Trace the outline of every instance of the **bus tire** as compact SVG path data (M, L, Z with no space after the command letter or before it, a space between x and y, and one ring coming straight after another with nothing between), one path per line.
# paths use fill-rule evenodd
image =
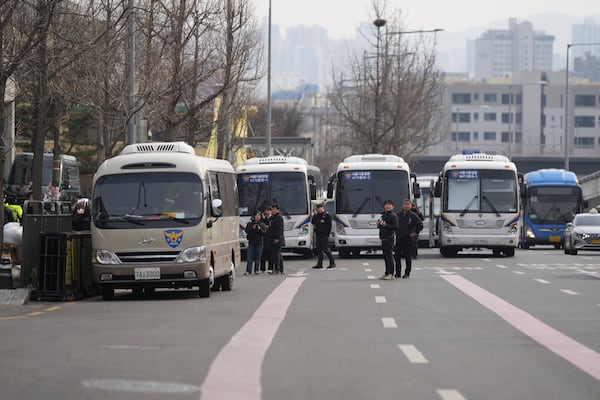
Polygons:
M102 299L106 301L109 301L114 299L114 288L104 287L103 286L101 291L102 295Z
M199 297L202 298L209 298L210 296L211 289L210 280L208 277L207 279L201 280L199 283Z
M506 257L513 257L515 253L515 248L513 247L506 247L503 252Z
M232 290L235 277L234 266L232 262L231 264L231 268L230 272L223 276L219 278L220 282L220 287L222 291L230 291Z
M340 248L339 250L339 254L340 258L349 258L351 254L350 250L346 248Z

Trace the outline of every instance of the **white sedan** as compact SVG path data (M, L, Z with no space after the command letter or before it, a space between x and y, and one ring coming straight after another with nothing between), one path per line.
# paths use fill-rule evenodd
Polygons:
M600 250L600 214L594 214L582 213L575 216L572 222L567 224L564 235L564 253L569 254L576 255L579 250Z

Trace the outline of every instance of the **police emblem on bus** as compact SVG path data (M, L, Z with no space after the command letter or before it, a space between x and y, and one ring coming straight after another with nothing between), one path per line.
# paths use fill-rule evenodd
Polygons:
M164 230L164 235L166 242L170 247L174 248L178 246L181 242L183 237L183 231L181 230L166 230L165 232Z

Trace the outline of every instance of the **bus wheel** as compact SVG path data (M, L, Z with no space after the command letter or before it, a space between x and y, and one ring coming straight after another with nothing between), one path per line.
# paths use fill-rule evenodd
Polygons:
M453 248L445 247L441 247L440 250L441 255L444 257L455 257L457 254L457 250Z
M350 256L350 250L345 248L340 248L339 251L339 256L342 258L349 258Z
M235 277L235 272L233 263L231 263L230 269L229 273L219 278L220 282L220 286L222 291L231 291L232 289Z
M102 287L102 299L106 301L113 300L114 298L114 288Z
M513 247L506 247L503 252L505 256L509 257L513 257L515 253L515 248Z
M214 270L211 264L209 272L209 278L204 279L199 282L199 297L202 298L206 298L210 297L210 292L214 285L215 287Z

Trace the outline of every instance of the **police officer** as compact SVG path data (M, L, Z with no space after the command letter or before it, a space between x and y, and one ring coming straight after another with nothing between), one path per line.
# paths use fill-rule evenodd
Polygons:
M328 256L329 263L328 270L336 267L335 261L328 245L328 241L332 226L332 221L330 215L326 212L323 204L318 204L316 210L315 210L311 219L311 223L314 227L316 239L316 248L318 261L316 265L311 268L316 269L322 269L323 253Z
M408 199L404 199L402 205L402 211L398 212L397 219L398 223L396 233L396 243L394 255L396 272L395 277L409 278L412 266L412 249L413 239L423 227L423 224L418 215L411 210L412 206L412 202ZM401 274L401 258L405 259L406 266L404 275Z
M393 249L395 232L397 228L398 220L397 216L393 211L394 206L392 200L385 200L384 205L384 210L380 218L377 222L377 226L379 230L379 237L381 240L383 253L385 264L385 274L379 279L388 280L394 280L394 266Z

